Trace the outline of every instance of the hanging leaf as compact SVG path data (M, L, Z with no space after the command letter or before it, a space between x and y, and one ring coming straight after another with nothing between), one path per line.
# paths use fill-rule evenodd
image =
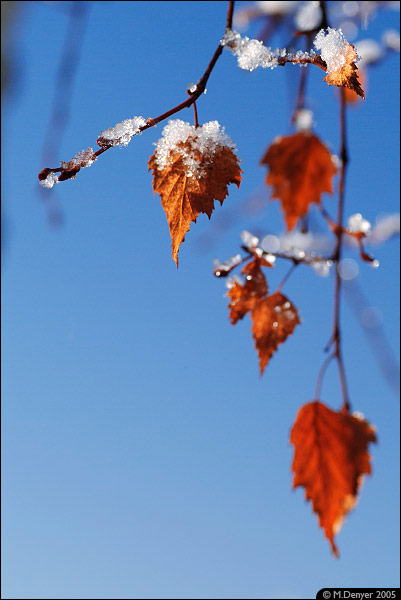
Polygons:
M361 86L357 73L357 67L355 63L358 57L354 47L352 44L347 43L345 55L345 64L340 68L327 74L324 79L329 85L333 85L350 89L363 98L365 98L365 94Z
M164 137L158 142L155 153L151 157L148 164L153 173L153 190L161 196L161 202L166 214L172 240L172 256L178 267L178 250L190 227L191 222L195 222L200 213L205 213L210 218L214 208L214 200L218 201L222 204L228 193L228 184L233 183L239 187L241 180L241 171L238 158L234 152L235 146L216 122L207 123L202 127L195 128L184 122L178 120L170 121L163 133Z
M255 346L258 352L260 364L260 374L262 375L267 364L279 345L285 341L288 336L292 334L296 325L300 323L297 310L293 304L280 292L276 292L258 302L252 312L252 331L255 342Z
M279 138L270 146L262 159L261 164L269 166L269 172L265 182L273 187L272 197L281 200L288 231L294 228L299 219L307 213L311 203L320 204L322 192L333 193L332 180L337 171L329 151L319 138L309 131L301 131L293 135Z
M230 311L229 317L233 326L239 320L243 318L248 312L252 311L263 296L265 296L268 290L266 279L259 266L273 266L269 263L260 257L256 257L245 265L241 272L246 276L244 285L235 281L231 286L227 294L230 299L228 307Z
M338 557L338 550L333 538L339 530L345 516L355 505L363 474L371 473L370 457L368 453L368 443L376 441L376 436L373 428L367 421L343 411L335 412L318 401L314 401L303 406L299 412L291 433L290 441L295 447L292 469L294 473L293 487L304 486L306 500L311 500L314 512L318 515L319 523L331 545L334 554Z

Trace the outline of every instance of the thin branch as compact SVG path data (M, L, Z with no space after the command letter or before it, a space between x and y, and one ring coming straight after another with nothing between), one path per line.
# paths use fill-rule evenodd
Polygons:
M163 113L157 117L148 119L145 125L139 128L140 133L186 108L190 107L205 91L207 82L219 57L223 51L223 46L219 43L204 73L198 82L194 91L190 93L189 98L171 109ZM40 180L46 179L49 174L59 172L64 175L63 180L73 177L77 174L80 168L70 170L62 166L57 168L44 168L38 176ZM235 2L231 0L229 0L226 21L226 29L231 29ZM104 146L92 154L97 157L114 146L111 144Z
M333 340L335 349L334 353L338 364L340 381L342 390L343 400L343 410L350 411L350 405L342 354L340 321L341 289L342 280L339 267L342 254L342 245L344 232L343 223L345 192L345 184L348 159L346 129L346 108L345 89L341 87L340 119L341 135L341 140L340 155L342 163L339 186L339 195L337 219L335 235L337 236L337 241L334 253L334 262L336 266L336 271L334 301L334 315Z

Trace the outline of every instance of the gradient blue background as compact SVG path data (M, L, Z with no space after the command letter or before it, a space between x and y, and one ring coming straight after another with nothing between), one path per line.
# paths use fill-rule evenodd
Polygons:
M54 84L68 17L50 3L27 2L13 23L12 76L3 118L3 598L313 598L320 587L399 586L399 399L384 380L363 332L346 303L343 303L344 354L353 406L378 428L379 442L373 449L374 474L365 481L358 508L347 519L338 539L341 558L334 559L302 490L291 491L289 431L300 406L313 398L314 387L332 325L333 281L300 267L283 290L299 308L304 322L274 357L261 379L247 317L234 328L229 323L224 283L212 277L212 260L236 254L244 227L255 233L283 232L278 202L269 203L259 158L275 136L291 133L290 120L300 69L291 65L272 71L243 72L229 53L223 53L198 104L200 121L218 120L237 144L244 174L240 192L233 185L223 207L218 207L210 223L204 214L193 225L181 250L178 272L171 258L169 231L159 197L153 195L147 161L161 135L163 123L133 140L127 148L109 151L73 181L62 183L54 191L65 219L62 227L51 226L36 188L37 171L55 165L94 143L101 130L133 115L156 116L185 99L186 86L200 78L224 30L226 2L93 2L73 93L70 118L55 164L40 164L44 135L51 112ZM379 213L398 212L399 109L398 55L391 56L370 72L367 101L349 111L351 162L347 181L346 216L360 211L373 222ZM373 249L381 264L378 270L361 263L359 282L371 305L383 311L385 335L397 355L398 345L398 239ZM319 135L339 151L337 92L323 83L321 70L311 70L308 89ZM328 370L321 399L335 409L342 403L335 364ZM398 13L380 13L360 37L378 37L387 28L397 26ZM278 264L269 279L272 290L281 280L288 265ZM324 201L335 214L336 197ZM190 109L177 116L192 122Z

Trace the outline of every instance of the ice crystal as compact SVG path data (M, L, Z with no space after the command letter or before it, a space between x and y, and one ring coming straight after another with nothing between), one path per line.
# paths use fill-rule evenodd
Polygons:
M316 36L314 40L314 45L318 51L320 50L321 57L325 62L327 66L327 72L332 73L341 69L346 63L346 57L349 50L350 46L343 34L341 29L336 30L328 27L327 30L321 29Z
M102 131L99 135L98 140L98 144L103 147L108 146L127 146L131 140L132 137L141 133L140 128L146 125L146 120L140 116L136 116L131 119L127 119L119 123L114 126Z
M51 189L54 185L55 183L59 183L57 174L53 172L50 172L45 179L41 180L39 180L39 185L47 189Z
M283 56L283 51L277 49L273 52L270 47L266 47L261 40L251 39L246 36L242 38L239 33L230 29L227 29L223 38L220 43L224 47L226 46L230 48L233 55L237 57L238 66L242 69L252 71L259 67L272 69L278 66L278 58Z

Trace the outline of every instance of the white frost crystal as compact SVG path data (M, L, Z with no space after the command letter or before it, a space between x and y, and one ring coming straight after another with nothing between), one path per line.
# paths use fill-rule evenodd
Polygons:
M39 185L47 189L51 189L54 185L55 183L59 183L58 178L58 174L52 172L47 175L46 179L40 180L39 181Z
M347 228L350 232L357 233L362 233L366 235L370 234L371 230L371 224L368 220L364 219L360 213L357 213L349 217L348 222Z
M186 176L191 177L200 178L204 175L204 171L203 167L212 162L217 149L225 146L236 154L236 146L225 132L225 128L221 126L217 121L211 121L206 123L200 127L195 127L186 122L177 119L175 120L169 120L167 125L163 129L162 136L156 144L155 159L158 170L162 170L172 162L171 154L178 151L182 156L184 165L186 169ZM202 167L199 160L199 154L202 158ZM188 139L190 139L190 143L187 144Z
M327 31L323 29L319 31L314 40L314 45L318 51L320 50L321 57L325 62L327 66L327 72L332 73L341 69L346 64L346 56L349 50L349 44L343 34L341 29L336 30L329 27L328 26Z
M251 39L246 36L242 38L239 33L230 29L227 29L223 38L220 43L224 47L226 46L230 48L233 55L237 56L238 66L242 69L252 71L258 67L265 68L275 68L278 64L278 57L284 55L285 57L285 51L276 50L272 52L270 47L264 46L263 42L255 39Z
M98 139L101 146L127 146L133 136L141 133L140 128L146 125L146 120L140 116L136 116L131 119L127 119L119 123L114 126L102 131L99 136Z

